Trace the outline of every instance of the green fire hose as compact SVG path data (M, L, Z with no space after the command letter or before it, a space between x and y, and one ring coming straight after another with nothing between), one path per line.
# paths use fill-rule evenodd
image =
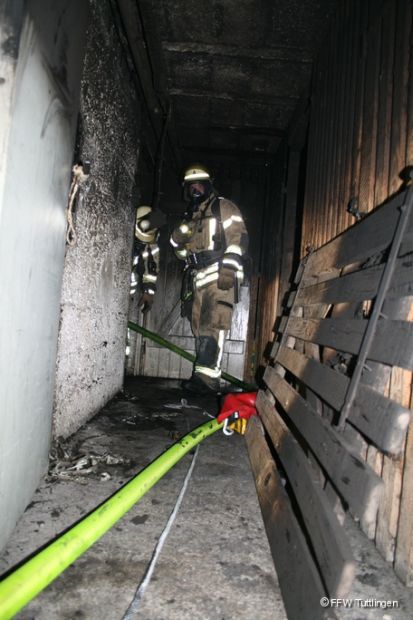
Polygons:
M0 620L9 620L31 600L48 585L105 533L187 453L204 439L224 426L214 419L207 422L191 431L162 454L154 461L112 496L77 524L0 582Z
M133 322L128 322L128 328L150 339L165 348L170 350L191 362L195 362L195 356L169 341L149 330ZM237 386L245 391L257 390L256 386L248 384L225 372L222 372L222 378L232 384Z

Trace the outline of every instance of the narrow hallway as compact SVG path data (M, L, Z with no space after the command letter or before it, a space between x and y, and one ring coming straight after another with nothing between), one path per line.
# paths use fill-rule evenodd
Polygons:
M413 611L413 0L213 0L207 6L196 0L6 0L0 4L0 440L0 620L132 620L132 615L147 620L409 620ZM220 429L224 417L246 433L227 436ZM227 410L221 394L229 388L244 392L229 396ZM150 559L168 533L155 566Z

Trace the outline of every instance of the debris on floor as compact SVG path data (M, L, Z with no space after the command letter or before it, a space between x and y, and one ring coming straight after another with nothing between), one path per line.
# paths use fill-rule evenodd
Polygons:
M147 620L202 619L249 620L258 616L262 620L287 620L263 525L243 437L228 438L219 432L200 444L198 457L182 504L161 553L136 617ZM49 472L22 518L0 560L0 573L3 573L64 531L121 487L179 438L208 419L204 412L215 418L219 404L211 397L183 399L178 381L135 378L126 381L126 389L103 408L101 412L68 440L61 440L53 446ZM188 454L165 476L108 532L16 616L16 620L102 620L121 620L131 603L150 562L158 540L175 505L193 456ZM101 476L106 473L111 477L106 480Z
M244 440L238 433L228 437L219 432L199 444L199 453L186 493L138 609L136 619L149 620L287 620L263 524ZM211 396L183 399L177 381L136 377L126 379L126 389L111 401L73 436L55 443L51 451L49 473L35 494L0 559L0 574L4 574L14 566L52 540L104 501L182 436L218 413L218 403ZM179 462L109 531L18 614L15 620L122 620L146 574L157 544L180 494L192 457L189 453ZM338 620L409 620L413 606L413 592L402 585L393 572L351 519L345 526L359 565L352 597L362 600L391 599L401 602L397 609L343 607L334 609Z

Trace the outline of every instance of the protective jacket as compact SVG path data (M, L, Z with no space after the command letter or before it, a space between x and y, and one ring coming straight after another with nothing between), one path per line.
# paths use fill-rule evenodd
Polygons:
M188 317L196 340L196 359L194 370L203 380L220 378L221 372L221 363L226 332L231 328L233 306L238 300L238 288L244 278L243 258L248 246L248 235L242 216L237 206L232 201L217 196L214 191L194 212L191 218L185 218L174 230L171 237L171 243L178 258L186 262L184 275L183 302L189 297L193 303Z
M243 264L242 257L248 248L248 237L245 225L239 209L232 201L219 197L214 192L194 213L190 220L185 219L173 232L171 238L171 243L178 258L186 261L188 268L194 271L194 284L197 289L202 288L210 283L218 280L219 271L222 267L231 268L239 281L243 280Z
M134 294L138 285L141 293L147 293L155 296L157 279L159 271L159 248L157 243L144 243L135 238L133 265L131 281L131 294Z

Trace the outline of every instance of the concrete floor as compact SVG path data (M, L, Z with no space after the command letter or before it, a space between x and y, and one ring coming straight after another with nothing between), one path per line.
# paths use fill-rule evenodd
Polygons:
M238 435L227 437L219 432L201 443L195 465L183 503L162 551L136 617L149 620L200 619L228 620L237 619L285 620L286 616L261 517L243 438ZM83 454L98 460L91 472L61 469L58 477L49 477L40 487L22 518L0 561L1 574L60 533L102 501L189 430L207 421L203 408L216 415L218 406L214 399L186 398L201 408L179 409L183 394L176 381L140 379L127 380L124 392L111 402L91 421L61 446L59 464L53 461L51 471L56 473L64 464L75 465ZM21 620L121 620L146 570L157 541L175 504L193 456L187 455L141 499L115 526L22 611L15 617ZM124 461L111 465L117 459Z
M228 438L219 431L200 445L195 465L184 500L161 553L152 578L134 617L149 620L201 619L206 620L287 620L261 517L244 441L238 434ZM5 572L60 533L104 500L185 433L207 420L204 410L216 416L218 406L214 399L187 397L189 407L181 407L182 393L176 381L132 377L126 381L125 391L112 401L87 425L53 451L49 476L40 487L19 523L11 540L0 558L0 575ZM18 620L122 620L147 569L156 544L174 507L194 455L187 455L141 499L117 524L43 592L15 616ZM356 608L335 610L339 619L350 620L407 620L413 617L413 592L403 586L372 545L349 519L346 527L359 568L351 597L360 599L399 600L399 609Z

